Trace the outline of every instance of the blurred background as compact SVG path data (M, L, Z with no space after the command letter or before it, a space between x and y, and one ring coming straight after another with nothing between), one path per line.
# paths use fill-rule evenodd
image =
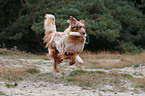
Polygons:
M141 52L145 50L145 0L0 0L0 48L12 48L16 46L18 50L30 52L35 53L44 52L48 52L43 42L44 32L43 24L44 26L44 17L46 13L55 15L56 21L57 31L63 31L70 25L66 22L69 18L69 16L74 16L78 20L84 19L86 23L86 31L90 38L90 44L85 46L85 50L89 50L95 52L102 51L106 51L124 53L137 53Z

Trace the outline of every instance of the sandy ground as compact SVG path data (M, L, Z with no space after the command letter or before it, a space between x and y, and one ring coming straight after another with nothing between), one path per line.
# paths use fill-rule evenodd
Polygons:
M18 86L14 88L10 88L4 87L4 83L2 82L0 82L1 87L2 85L1 90L4 92L8 95L11 96L145 96L144 93L136 94L132 92L122 93L107 92L103 92L96 90L82 90L81 87L75 86L65 86L62 84L56 84L48 82L34 82L27 81L23 82L19 82L19 85Z
M77 86L66 86L62 84L55 84L51 82L45 82L39 81L41 82L23 81L19 81L17 86L14 88L8 88L6 87L6 83L2 81L0 81L0 91L4 92L6 95L11 96L145 96L145 92L142 91L138 94L132 93L134 92L129 91L125 93L117 92L103 92L96 89L97 90L83 90L81 87ZM126 67L121 69L111 69L107 70L101 69L85 69L83 70L90 71L97 71L99 70L107 72L114 71L122 73L129 73L136 78L141 78L145 77L145 66L141 66L137 68L130 67ZM34 59L18 59L21 61L26 61L30 63L40 62L44 62L42 64L38 64L37 67L40 68L41 73L52 73L58 75L62 73L54 73L53 71L52 62L53 62L52 60ZM64 70L72 70L73 68L77 68L76 65L72 65L74 66L69 66ZM134 73L138 73L143 74L142 76L138 76L134 75ZM0 58L2 60L8 60L10 59ZM64 65L67 63L63 63L60 65ZM110 87L109 85L108 88ZM47 63L49 64L46 64ZM107 89L107 86L106 87Z
M34 82L26 81L24 82L19 82L19 85L17 87L13 88L2 87L2 91L6 93L7 95L14 96L97 96L96 93L90 92L92 91L85 90L81 90L81 88L76 86L65 86L62 84L56 84L48 82Z

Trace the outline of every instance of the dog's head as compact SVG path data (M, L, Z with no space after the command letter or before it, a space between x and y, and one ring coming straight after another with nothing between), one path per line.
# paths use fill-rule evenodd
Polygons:
M71 32L74 33L79 33L81 36L85 36L86 35L85 26L85 20L82 20L78 21L72 16L70 16L70 20L66 21L70 24L71 28Z

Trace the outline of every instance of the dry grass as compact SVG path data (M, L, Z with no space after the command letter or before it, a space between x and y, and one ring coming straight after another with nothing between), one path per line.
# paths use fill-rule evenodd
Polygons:
M71 72L69 76L66 77L68 82L73 85L75 84L76 85L83 87L89 87L95 89L96 89L96 88L100 90L106 86L112 86L113 89L111 89L115 91L119 91L123 90L124 91L128 89L123 86L127 84L127 82L133 82L133 80L136 80L130 75L126 74L112 73L108 73L101 71L94 71L96 72L88 71L76 70L72 72ZM134 85L137 85L137 83L134 83ZM105 89L108 90L110 89Z
M0 77L4 79L13 80L28 80L26 79L33 81L37 80L40 81L42 80L48 82L48 81L51 82L62 83L67 85L70 84L74 85L83 86L83 88L90 87L94 89L99 88L97 89L102 90L103 87L106 91L105 86L108 85L106 86L110 86L114 89L109 89L107 90L118 91L122 91L129 90L123 86L127 86L128 82L130 83L128 84L133 83L135 87L136 86L139 84L141 84L141 86L145 87L145 78L143 82L143 80L139 80L135 78L128 74L120 74L116 72L112 73L110 72L108 73L101 71L90 72L81 70L75 70L71 72L69 71L68 70L65 74L65 71L60 75L53 73L35 74L35 75L32 73L37 73L40 71L34 66L25 66L27 63L27 65L31 65L31 63L29 62L24 61L20 61L16 58L25 58L23 59L31 58L48 60L48 58L47 57L43 55L43 56L25 53L24 52L20 52L16 50L10 50L4 49L1 51L0 49L0 55L6 56L6 58L8 61L1 60L0 63ZM76 67L81 67L86 66L84 67L88 69L91 68L95 69L96 68L121 68L138 64L141 65L145 65L145 53L135 54L124 54L105 52L101 52L97 54L86 51L81 54L81 58L83 59L85 63L78 66ZM21 65L24 67L7 67L5 66L10 66L12 65ZM13 61L11 61L8 59L12 59L13 57ZM34 65L34 62L32 62L32 65ZM66 65L62 65L63 68Z
M27 61L22 61L18 59L22 59L45 59L49 60L48 59L46 56L42 55L37 55L29 53L22 52L17 50L17 48L13 47L15 48L13 48L10 50L9 50L5 48L0 48L0 56L1 54L0 63L0 76L2 79L15 80L23 80L25 77L30 75L31 77L31 74L35 73L39 73L41 71L34 65L35 64Z
M35 73L39 73L40 71L34 66L20 67L1 67L0 65L0 77L4 79L13 80L23 80L23 77L27 75L28 75L28 73L32 74Z
M81 56L85 63L82 65L84 65L88 68L102 68L106 67L111 68L121 68L131 66L137 64L144 64L145 66L144 62L145 64L145 51L144 53L136 54L121 54L117 53L103 52L97 53L99 54L88 52L87 51L83 53L82 52Z
M73 71L67 76L63 77L63 79L65 78L68 82L67 84L80 86L84 89L87 90L92 89L99 90L105 92L109 91L110 92L126 92L131 91L135 93L139 93L140 92L140 88L144 90L142 91L145 91L144 88L145 90L145 79L144 79L143 83L141 78L134 78L132 75L120 73L114 72L107 73L103 71L87 71L79 70L75 70ZM129 88L134 88L134 90L130 90Z
M10 50L9 50L6 48L0 48L0 55L7 56L5 57L10 57L12 59L17 59L21 58L26 59L33 59L31 58L35 59L40 58L44 59L49 60L48 56L47 58L46 55L39 55L41 54L38 55L30 53L24 52L26 51L20 52L22 51L17 50L17 48L13 47L15 48L13 48Z
M0 96L6 96L1 90L0 92Z

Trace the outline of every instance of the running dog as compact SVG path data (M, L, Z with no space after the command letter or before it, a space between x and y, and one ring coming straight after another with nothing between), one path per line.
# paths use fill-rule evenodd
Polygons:
M77 61L81 63L83 63L83 61L79 56L79 55L83 50L86 38L85 24L85 20L82 20L78 21L72 16L71 15L69 20L66 21L70 24L69 27L63 32L57 32L56 30L55 19L54 15L50 14L46 14L45 16L46 18L44 22L44 27L45 31L44 42L46 42L46 47L48 47L48 50L51 57L53 57L54 61L53 67L55 72L59 72L57 65L61 63L62 61L67 59L69 60L69 64L72 65Z

